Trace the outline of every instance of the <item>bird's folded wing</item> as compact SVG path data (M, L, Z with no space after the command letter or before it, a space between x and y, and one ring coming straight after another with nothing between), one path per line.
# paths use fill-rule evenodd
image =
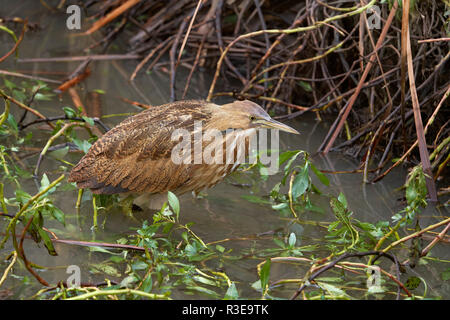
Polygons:
M192 101L184 106L185 110L170 105L147 110L127 119L109 131L96 142L87 153L73 169L69 177L69 182L77 182L78 188L90 188L95 193L104 193L108 194L128 192L164 192L168 190L173 190L190 179L191 165L179 165L171 160L172 149L180 142L172 139L172 133L177 129L183 129L192 132L195 121L206 121L210 115L198 108L198 104L203 102Z

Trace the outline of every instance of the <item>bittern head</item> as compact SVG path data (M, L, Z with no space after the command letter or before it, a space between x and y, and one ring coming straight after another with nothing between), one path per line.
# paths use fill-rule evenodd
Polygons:
M234 129L248 129L253 128L257 129L261 128L276 129L290 133L299 134L298 131L286 125L271 118L265 110L257 104L249 100L239 101L239 100L232 103L226 104L221 107L221 111L219 117L221 117L220 122L222 122L223 129L233 128Z

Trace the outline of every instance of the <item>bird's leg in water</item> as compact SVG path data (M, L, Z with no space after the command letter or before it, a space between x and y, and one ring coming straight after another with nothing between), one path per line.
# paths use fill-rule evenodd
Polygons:
M81 206L81 202L84 191L84 189L79 189L78 191L78 195L76 204L75 208L76 206L76 209L79 209Z
M168 201L167 193L160 193L156 194L146 193L138 194L120 195L121 200L120 202L123 208L127 215L132 216L132 213L138 211L142 211L146 209L154 210L159 211L164 203Z
M98 229L97 216L97 205L96 203L97 195L94 194L92 198L93 212L93 227L92 225L93 230L97 230Z

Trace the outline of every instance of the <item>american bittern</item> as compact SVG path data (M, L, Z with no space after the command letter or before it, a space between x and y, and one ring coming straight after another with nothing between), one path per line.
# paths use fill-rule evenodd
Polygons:
M243 145L245 155L248 155L249 136L261 128L277 129L298 134L296 130L273 119L258 105L248 100L238 101L220 106L209 102L208 101L180 101L151 108L128 118L109 131L93 144L88 152L71 171L68 182L76 182L78 188L90 188L94 194L137 194L141 196L134 203L141 205L153 198L149 206L158 210L169 190L179 195L189 191L199 192L203 189L212 187L237 168L239 162L239 146ZM173 139L176 132L187 133L195 141L180 148L180 139ZM222 138L199 138L209 130L224 134ZM199 150L208 150L215 161L203 161L202 156L198 157ZM173 151L178 148L186 151L177 162ZM225 158L231 154L231 159Z

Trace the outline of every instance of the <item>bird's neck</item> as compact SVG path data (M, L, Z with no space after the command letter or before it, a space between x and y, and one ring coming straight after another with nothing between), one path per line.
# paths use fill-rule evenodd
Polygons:
M229 129L244 129L239 123L239 117L235 116L232 104L226 104L221 106L212 104L206 107L211 108L211 118L206 125L205 129L216 129L222 131Z

